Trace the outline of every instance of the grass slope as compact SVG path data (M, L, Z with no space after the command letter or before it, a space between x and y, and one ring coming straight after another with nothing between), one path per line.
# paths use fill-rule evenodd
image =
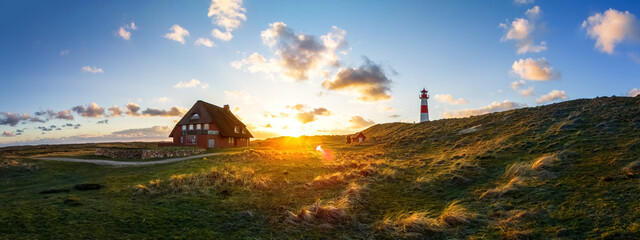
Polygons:
M254 238L459 239L547 239L551 238L568 239L601 238L606 239L640 239L640 148L640 98L609 97L577 100L461 119L448 119L416 124L397 123L379 124L364 131L368 141L360 145L345 145L343 136L285 137L253 142L251 149L213 157L155 166L118 168L75 163L47 162L28 159L43 154L68 155L60 152L75 149L89 152L98 145L44 146L0 149L0 238L227 238ZM101 190L79 191L72 187L82 183L96 183L104 186ZM325 153L312 151L320 143ZM40 194L44 190L60 190L56 193Z

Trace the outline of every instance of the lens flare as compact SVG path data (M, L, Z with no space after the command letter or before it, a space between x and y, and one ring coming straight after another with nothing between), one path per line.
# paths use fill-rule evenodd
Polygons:
M333 160L334 156L333 152L329 149L324 150L320 144L316 146L315 149L316 152L320 152L322 154L322 158L325 160Z

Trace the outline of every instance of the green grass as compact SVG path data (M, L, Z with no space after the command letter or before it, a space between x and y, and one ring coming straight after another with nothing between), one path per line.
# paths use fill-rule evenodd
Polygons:
M167 164L139 167L112 167L78 163L38 161L29 157L42 155L87 154L101 144L0 148L0 238L18 239L23 238L130 238L313 239L317 238L378 239L551 239L640 239L640 175L637 162L640 155L640 98L598 98L578 100L462 119L449 119L417 124L396 123L376 125L364 131L368 142L355 146L345 145L342 136L326 136L270 139L252 142L251 148L215 150L226 154ZM514 189L492 197L480 197L489 190L503 187L515 177L522 179ZM80 183L96 183L104 186L101 190L77 191L72 188ZM334 152L334 158L328 159L313 151L317 143ZM111 143L116 147L146 147L151 143ZM156 191L146 193L136 192L138 184ZM188 177L189 181L171 180L173 175ZM39 192L53 189L69 191L49 194ZM329 181L319 176L341 176ZM216 171L229 173L220 180ZM253 183L266 178L265 185ZM477 131L463 131L477 125ZM155 189L151 181L162 182ZM556 157L550 160L539 161L550 156Z

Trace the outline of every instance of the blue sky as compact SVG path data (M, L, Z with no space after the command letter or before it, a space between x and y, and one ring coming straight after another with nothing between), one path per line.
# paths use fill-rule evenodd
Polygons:
M167 140L168 132L182 113L200 99L221 106L227 103L258 138L285 135L347 134L377 123L419 120L419 91L425 86L430 92L430 119L466 116L580 98L635 95L640 87L640 32L637 15L640 11L640 4L633 1L543 1L539 0L497 1L228 1L17 1L0 3L3 33L0 37L0 79L3 91L0 97L0 145L138 140L147 141ZM190 33L185 35L171 34L174 24ZM214 28L233 37L214 36ZM214 46L195 45L200 38ZM140 110L127 114L127 105ZM108 110L121 109L120 115ZM208 17L212 4L216 10Z

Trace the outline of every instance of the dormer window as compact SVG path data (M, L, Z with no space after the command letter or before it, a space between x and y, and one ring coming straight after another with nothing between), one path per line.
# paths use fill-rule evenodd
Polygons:
M245 128L242 128L242 134L245 134Z
M198 114L196 113L195 113L191 116L191 120L196 120L200 118Z
M239 128L237 124L234 129L235 134L236 133L239 133Z

